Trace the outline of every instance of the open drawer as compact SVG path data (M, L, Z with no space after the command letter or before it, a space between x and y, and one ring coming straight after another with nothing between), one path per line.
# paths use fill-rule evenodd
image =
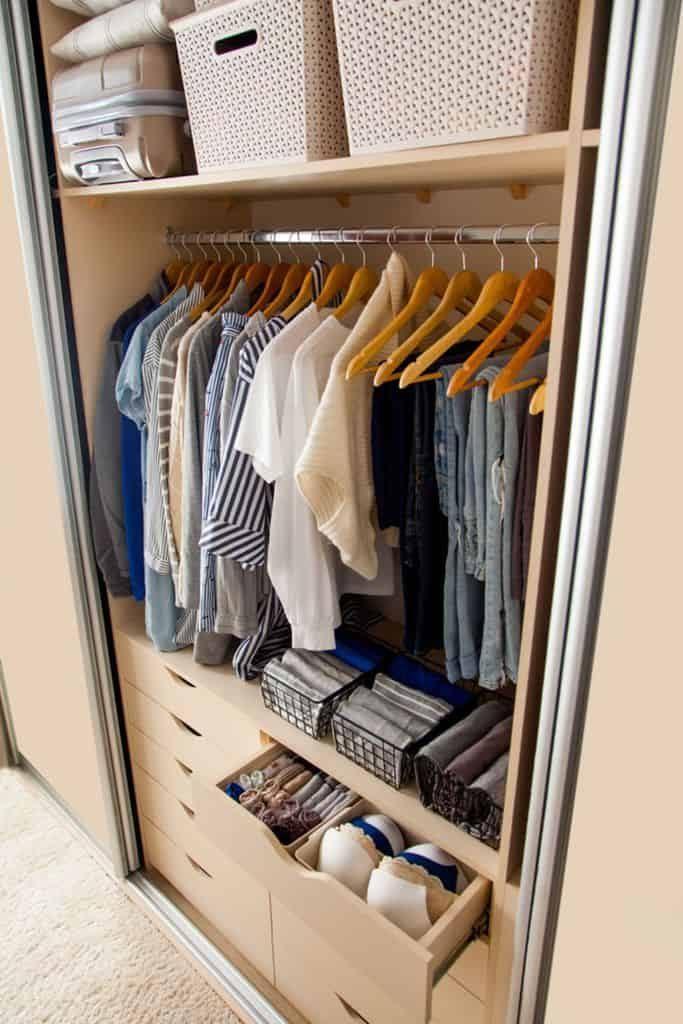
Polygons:
M417 1022L430 1020L432 986L469 938L477 921L488 907L491 883L464 870L470 879L468 886L436 924L418 941L412 939L335 879L311 869L290 854L266 826L222 791L231 777L218 779L213 786L198 778L193 778L193 801L196 825L210 841L270 890L271 895L296 915L353 967L387 992L409 1020ZM325 829L349 816L347 811L328 821L299 845L299 856L305 855L313 864L317 861L317 846ZM283 748L275 744L262 750L240 770L248 772L265 765ZM407 821L397 821L410 843L422 842L422 837L414 835ZM360 803L353 810L351 817L375 809Z

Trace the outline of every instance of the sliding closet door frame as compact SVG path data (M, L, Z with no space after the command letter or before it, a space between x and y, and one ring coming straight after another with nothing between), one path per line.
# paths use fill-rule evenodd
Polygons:
M57 475L71 581L87 677L88 693L100 774L105 795L108 842L106 851L116 875L123 878L140 866L139 852L119 723L104 616L90 533L80 419L61 283L60 267L52 204L28 5L21 0L0 5L0 103L9 144L8 152L41 375L49 413L50 439Z
M606 76L601 139L595 191L570 442L542 702L518 910L508 1024L540 1024L544 1019L588 696L638 326L681 3L677 0L621 0L615 5Z

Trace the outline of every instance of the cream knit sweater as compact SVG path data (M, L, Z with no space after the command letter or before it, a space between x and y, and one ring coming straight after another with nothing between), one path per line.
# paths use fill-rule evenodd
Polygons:
M374 579L378 571L375 504L371 452L371 424L372 376L364 373L347 382L344 375L349 362L405 305L410 285L409 271L403 258L393 251L378 284L350 335L335 357L326 386L295 473L299 490L314 514L319 531L337 547L344 563L366 579ZM392 339L378 356L379 362L396 347L397 339Z

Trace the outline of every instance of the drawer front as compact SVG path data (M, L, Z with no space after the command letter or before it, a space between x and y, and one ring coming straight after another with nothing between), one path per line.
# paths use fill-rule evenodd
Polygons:
M142 836L146 862L157 869L207 920L233 944L268 981L274 981L269 893L238 866L212 848L194 827L190 816L179 824L171 817L169 831L173 832L173 837L147 817L145 810L149 806L155 815L169 821L158 793L150 798L149 791L145 798L140 800ZM179 807L180 814L185 815L184 810Z
M125 680L200 733L232 759L238 759L248 755L259 743L259 730L250 719L231 708L223 699L205 687L194 684L166 666L163 661L163 655L117 634L117 658L120 674ZM225 685L248 685L231 676L226 678Z
M165 789L188 807L192 807L193 798L191 780L193 769L141 732L134 725L129 724L127 731L130 750L133 763L142 769Z
M135 687L125 682L122 686L124 708L128 725L132 725L197 774L212 779L225 767L226 755L210 742L197 728L151 699Z
M348 964L387 993L405 1010L412 1024L429 1019L435 973L447 964L467 940L475 923L489 904L490 883L477 876L424 938L417 942L380 915L334 878L311 870L290 855L280 844L269 829L223 792L222 786L230 773L226 771L212 786L202 779L193 777L193 805L196 825L214 846L229 853L230 857L270 889L271 895L291 911ZM243 766L245 772L261 766L279 750L277 746L261 752ZM298 859L305 848L319 841L323 827L297 852ZM362 804L347 814L352 817L365 812ZM317 845L313 854L313 863L317 862Z

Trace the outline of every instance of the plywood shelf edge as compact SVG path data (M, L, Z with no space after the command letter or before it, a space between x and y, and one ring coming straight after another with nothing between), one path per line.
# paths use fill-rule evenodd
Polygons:
M238 679L227 665L215 668L198 665L194 660L190 649L173 653L153 652L169 669L198 686L204 687L254 722L260 730L324 770L399 821L409 822L412 829L446 850L473 870L490 880L496 879L498 866L498 853L423 806L414 787L396 790L336 752L332 739L315 740L264 707L258 683L246 683ZM118 622L116 629L129 641L153 649L137 616L131 615Z
M432 190L460 188L501 186L520 181L530 184L559 183L563 178L569 133L561 131L549 133L341 158L303 163L269 164L156 180L86 187L64 187L57 193L64 199L81 199L98 196L119 197L241 197L331 195L370 192L399 192L428 188Z

